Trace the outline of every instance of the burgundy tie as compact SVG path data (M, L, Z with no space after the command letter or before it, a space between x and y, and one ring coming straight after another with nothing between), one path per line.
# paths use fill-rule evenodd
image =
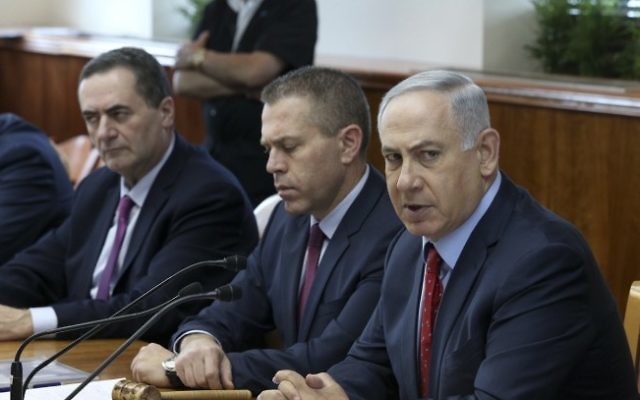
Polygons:
M318 223L316 223L311 227L307 249L307 259L303 285L300 294L298 313L298 321L301 321L304 310L315 276L322 247L324 240L324 235L320 228Z
M126 231L130 212L135 203L127 196L123 196L120 200L118 208L118 215L115 239L104 270L101 275L98 287L96 298L103 300L108 299L110 295L109 291L111 281L115 271L117 270L118 258Z
M421 395L426 398L428 395L430 354L432 339L432 331L443 291L442 285L439 277L441 264L441 259L435 248L429 243L426 264L426 273L424 283L421 315L420 338L420 355L419 359L420 369Z

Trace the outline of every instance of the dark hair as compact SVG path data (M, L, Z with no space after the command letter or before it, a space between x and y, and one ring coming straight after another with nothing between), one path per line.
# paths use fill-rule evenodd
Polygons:
M261 95L261 100L267 104L274 104L284 98L297 96L309 99L311 103L312 114L308 116L320 129L326 135L337 135L339 130L351 124L359 126L363 133L363 138L360 153L361 158L366 158L366 151L370 138L371 126L369 106L365 95L359 84L350 76L342 72L327 68L309 66L294 70L276 79L264 88Z
M135 87L137 92L151 108L158 108L162 100L167 97L172 95L171 88L165 69L159 63L154 56L139 48L129 47L124 47L103 53L89 61L83 68L80 74L79 83L95 74L107 72L115 68L120 67L128 69L134 74L136 81Z

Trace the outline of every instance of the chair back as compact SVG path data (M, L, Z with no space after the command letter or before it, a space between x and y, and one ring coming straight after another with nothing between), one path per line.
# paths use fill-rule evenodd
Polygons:
M100 161L98 151L92 145L88 136L84 134L71 137L55 145L58 150L69 175L72 184L76 187L87 175L100 166Z
M640 281L634 281L630 288L627 304L624 316L624 327L636 372L639 372L638 363L639 365L639 347L638 345L640 337ZM640 379L638 379L638 387L640 392Z
M264 231L275 206L282 200L278 194L273 194L262 201L254 210L254 214L258 227L259 237L262 237Z

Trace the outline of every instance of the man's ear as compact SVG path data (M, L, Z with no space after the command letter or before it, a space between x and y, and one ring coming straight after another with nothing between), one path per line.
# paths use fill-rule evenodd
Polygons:
M168 128L173 128L175 121L175 104L173 98L170 96L166 96L161 102L158 107L159 112L161 113L162 119L162 123L163 127Z
M480 162L480 171L482 176L485 177L492 176L497 171L499 158L500 137L498 131L492 128L488 128L481 132L478 138L477 147L477 155Z
M355 124L350 124L339 131L338 138L340 142L341 156L341 161L345 164L349 164L355 160L359 155L363 140L363 133L360 127Z

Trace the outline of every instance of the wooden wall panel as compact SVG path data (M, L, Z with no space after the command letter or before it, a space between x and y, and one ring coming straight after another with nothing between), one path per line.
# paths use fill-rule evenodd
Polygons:
M32 121L40 121L44 120L44 113L42 104L43 98L42 72L44 63L42 58L37 54L33 54L22 52L8 51L2 58L4 62L0 72L0 81L4 85L0 89L3 99L2 103L3 107L2 112L9 112L20 113L21 116Z
M640 204L640 193L633 188L640 183L640 158L633 156L640 147L640 120L632 117L623 117L495 103L491 103L493 125L500 131L502 140L501 157L501 166L514 180L526 188L546 206L578 227L588 241L622 311L631 282L640 278L640 251L635 243L640 237L640 219L637 211Z
M473 77L487 93L494 127L501 133L501 166L510 177L526 188L543 204L578 227L589 242L621 310L623 310L631 281L640 279L640 159L636 154L640 149L640 93L635 92L616 94L594 90L581 84L579 91L570 83L560 90L561 82L550 86L510 77L501 80L480 75ZM0 43L0 112L12 111L36 123L58 141L84 131L77 101L76 88L78 75L86 60L107 49L104 45L93 46L90 39L77 39L78 48L72 52L74 41L59 45L57 40L48 39L42 42L30 39L22 43ZM375 121L379 103L387 89L417 69L413 67L402 73L367 70L370 64L354 63L348 65L328 64L352 74L362 84L371 106L373 131L368 153L369 161L383 172L384 168ZM204 137L204 123L199 101L178 97L176 101L176 124L178 131L194 143L201 143ZM157 55L170 71L172 49L161 48L162 55L154 53L155 46L150 46L149 51ZM108 46L117 47L130 43L112 41Z

